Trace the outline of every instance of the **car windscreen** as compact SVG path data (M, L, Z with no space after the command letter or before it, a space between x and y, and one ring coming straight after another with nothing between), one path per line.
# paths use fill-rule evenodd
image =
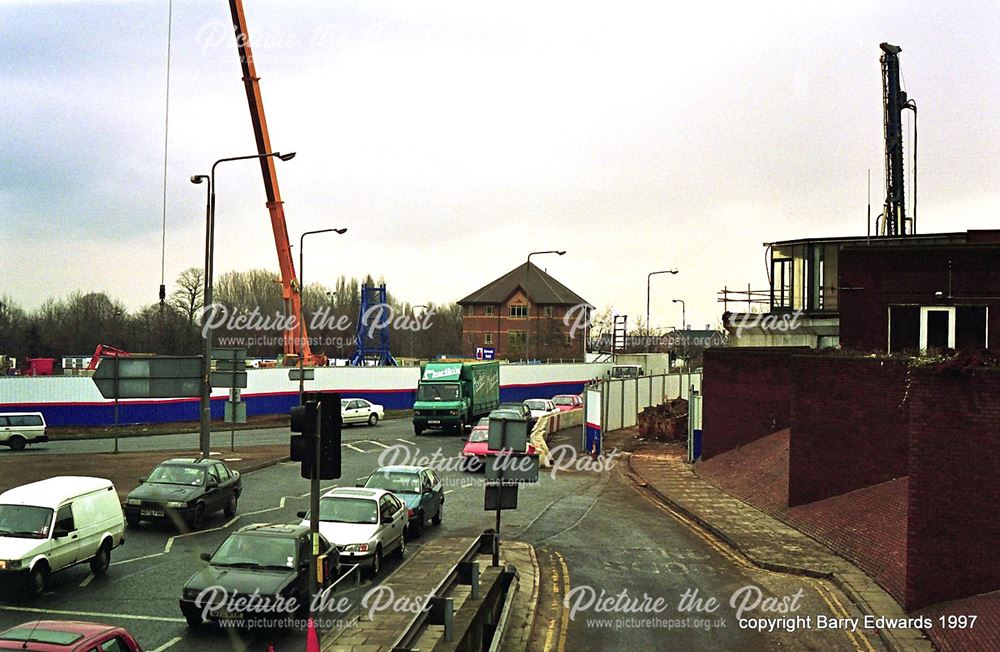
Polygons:
M419 401L454 401L459 399L459 385L450 383L440 384L428 384L422 383L419 385L417 399Z
M150 474L146 481L151 483L170 484L192 486L202 486L204 483L205 472L203 468L193 466L173 465L159 465Z
M377 513L377 501L364 498L334 497L325 497L320 500L320 521L327 522L335 522L363 524L374 524L378 522Z
M294 568L296 559L296 540L291 538L261 535L234 533L219 548L211 558L211 564L216 565L241 565L252 566Z
M0 641L35 642L63 646L68 646L82 639L85 635L78 633L49 630L38 627L17 627L6 631L0 634ZM27 643L25 643L25 648L27 648Z
M48 537L53 511L49 508L20 505L0 505L0 536L39 539L44 539Z
M547 408L545 401L541 400L528 400L524 402L530 410L536 410L545 411Z
M415 473L399 472L376 472L370 476L365 485L366 487L382 489L390 491L394 493L420 493L421 485L419 476Z
M479 443L488 441L489 436L489 432L488 428L475 428L470 434L468 441L470 443Z
M574 405L575 401L572 397L566 396L558 396L552 399L555 405Z

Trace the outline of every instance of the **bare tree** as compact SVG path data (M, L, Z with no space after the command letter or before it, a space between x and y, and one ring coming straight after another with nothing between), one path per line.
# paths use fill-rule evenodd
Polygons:
M204 284L205 280L203 268L193 267L183 270L175 282L176 286L168 301L169 305L186 317L189 324L194 323L195 317L204 306Z

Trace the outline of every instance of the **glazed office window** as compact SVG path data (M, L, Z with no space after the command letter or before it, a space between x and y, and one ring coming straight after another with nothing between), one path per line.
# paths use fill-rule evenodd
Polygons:
M544 317L549 318L553 317L554 313L554 308L551 306L546 306L544 309Z
M509 317L514 318L524 318L528 317L528 305L510 305L509 308Z
M793 284L793 259L772 259L771 301L771 310L780 309L790 309L794 307Z
M489 345L493 344L493 334L491 333L486 333L484 336L484 344Z
M494 306L490 305L488 305L484 308L485 312L485 316L489 317L494 316Z

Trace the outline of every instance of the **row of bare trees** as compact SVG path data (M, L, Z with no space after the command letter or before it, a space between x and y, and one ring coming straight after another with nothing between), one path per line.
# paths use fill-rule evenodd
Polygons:
M204 277L201 268L192 268L180 273L166 302L152 304L131 312L123 303L102 292L76 292L64 298L50 299L33 311L25 311L9 297L0 294L0 355L23 358L91 354L99 343L134 352L180 355L194 355L200 353ZM335 358L348 358L354 351L362 284L374 284L370 276L362 280L340 276L332 287L317 283L308 285L302 294L306 325L317 324L309 333L314 351ZM411 305L389 296L388 302L394 323L390 325L390 344L394 356L427 358L441 353L455 354L461 351L462 317L457 304L431 304L415 312ZM224 273L214 284L213 304L224 307L227 316L256 314L273 320L286 315L278 274L263 269ZM251 357L275 357L282 353L281 330L244 327L229 319L214 331L218 343L224 340L234 346L246 346ZM427 327L417 331L407 328L426 312L433 313L424 321Z

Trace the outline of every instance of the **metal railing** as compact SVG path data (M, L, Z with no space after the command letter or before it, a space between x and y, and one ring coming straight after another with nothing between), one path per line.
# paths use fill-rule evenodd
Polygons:
M726 287L717 293L719 295L717 301L724 303L724 312L730 312L729 304L732 303L739 307L745 305L747 312L753 312L755 306L759 308L764 305L770 308L771 300L771 290L751 290L749 283L746 290L731 290Z

